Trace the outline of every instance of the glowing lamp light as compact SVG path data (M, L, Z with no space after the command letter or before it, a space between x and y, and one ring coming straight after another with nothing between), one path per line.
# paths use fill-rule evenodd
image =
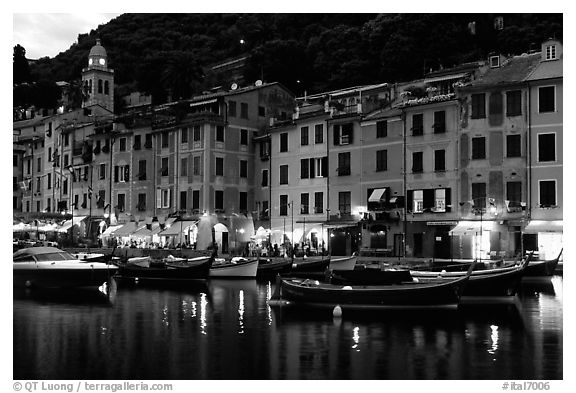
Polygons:
M239 231L239 233L243 234L245 232L244 228L240 228Z

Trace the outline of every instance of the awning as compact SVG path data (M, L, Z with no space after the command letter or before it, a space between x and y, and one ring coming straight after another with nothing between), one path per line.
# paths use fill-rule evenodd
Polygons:
M73 219L65 221L63 225L59 228L56 230L59 232L64 233L68 231L72 226L73 225L71 224L76 225L80 224L86 217L87 216L77 216L79 217L74 217Z
M192 221L183 221L173 222L171 226L159 234L161 236L176 236L187 231L190 227L195 225L197 224L199 220L196 220Z
M371 195L369 197L368 201L371 202L381 202L384 195L386 191L386 188L379 188L381 189L376 189L372 191Z
M528 225L524 229L524 233L534 234L544 232L556 232L563 233L563 220L554 220L550 221L538 220L531 220Z
M122 227L122 225L118 225L114 226L110 226L100 235L103 236L109 236L113 234L114 234L115 231Z
M430 83L443 81L448 80L456 79L460 79L468 75L467 73L461 73L457 74L452 74L435 77L429 78L424 79L424 83Z
M493 230L494 225L494 221L483 221L481 226L481 221L461 221L448 233L451 235L470 235L479 234L481 230L484 231L489 231Z
M120 236L120 237L124 236L128 236L133 233L141 227L135 222L128 222L114 232L113 236Z

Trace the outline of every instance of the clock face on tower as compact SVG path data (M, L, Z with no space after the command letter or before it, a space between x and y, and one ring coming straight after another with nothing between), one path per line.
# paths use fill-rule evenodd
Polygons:
M91 57L89 60L89 65L92 65L93 64L93 60Z
M99 59L100 66L101 64L102 66L105 65L105 59Z

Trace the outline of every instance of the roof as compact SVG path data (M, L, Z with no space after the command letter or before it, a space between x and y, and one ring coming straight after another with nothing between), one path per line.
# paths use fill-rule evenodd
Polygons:
M528 76L525 80L530 81L541 80L545 79L558 78L563 78L563 63L562 58L558 60L542 61Z
M497 68L490 68L484 75L464 86L464 88L469 87L484 87L498 85L505 85L523 82L538 65L542 56L539 52L534 54L525 54L513 57Z
M342 96L358 92L382 88L389 86L389 83L381 83L377 84L365 85L351 87L330 91L313 94L305 97L299 97L296 99L300 101L309 99L312 100L317 98L321 98L328 95L331 96Z
M91 49L89 55L90 57L95 56L103 57L107 57L107 54L105 49L101 44L100 39L96 39L96 43Z
M265 88L277 85L284 89L292 94L294 94L279 82L272 82L270 83L264 83L260 86L252 85L244 87L239 88L235 90L224 91L196 96L192 97L189 103L199 102L208 100L216 98L246 93L251 91Z
M402 112L399 109L395 108L384 108L386 109L381 109L373 112L367 115L363 120L364 121L376 120L380 119L393 117L400 116Z
M20 129L34 126L40 124L41 124L46 120L53 116L43 116L41 117L37 116L31 119L18 121L13 123L13 129Z

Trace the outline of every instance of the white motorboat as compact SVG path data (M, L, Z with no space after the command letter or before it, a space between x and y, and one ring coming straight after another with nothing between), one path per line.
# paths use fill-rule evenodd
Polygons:
M92 262L79 260L69 253L54 247L32 247L19 250L13 254L13 287L43 288L48 289L58 288L63 289L98 289L102 292L106 293L113 283L112 276L118 271L116 266L98 262Z

